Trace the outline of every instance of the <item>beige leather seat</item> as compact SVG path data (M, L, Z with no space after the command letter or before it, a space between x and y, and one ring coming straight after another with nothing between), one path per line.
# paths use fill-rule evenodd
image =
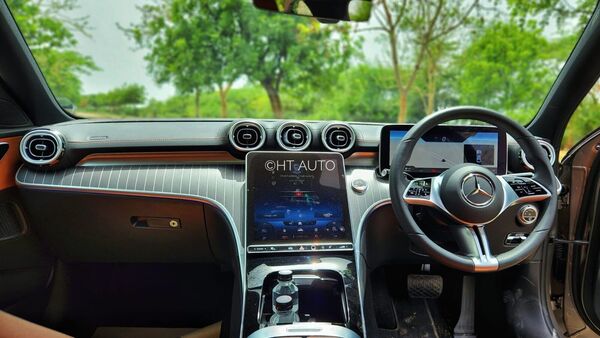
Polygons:
M221 322L219 322L200 329L188 328L141 328L119 327L100 327L94 333L93 338L175 338L181 337L186 338L218 338L220 334ZM0 311L0 338L68 338L69 336L42 326L35 324L14 316L5 312Z

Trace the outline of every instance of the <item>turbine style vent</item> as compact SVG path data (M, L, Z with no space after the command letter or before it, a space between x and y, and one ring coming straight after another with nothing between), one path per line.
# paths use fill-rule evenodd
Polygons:
M538 142L544 151L548 154L548 158L551 165L552 166L554 166L556 159L556 152L553 146L548 142L544 140L538 138ZM526 167L531 170L535 170L532 164L527 160L525 152L522 149L520 153L520 158L523 164Z
M25 135L21 141L20 148L21 155L24 161L30 164L38 166L51 166L57 164L64 152L64 144L62 136L58 132L50 130L34 130Z
M286 122L281 125L278 129L277 134L277 141L280 147L286 150L291 151L300 151L304 150L310 146L312 139L312 134L310 129L304 124L300 122Z
M328 150L336 152L343 153L348 151L354 146L356 139L355 132L349 125L341 123L333 123L326 126L322 133L322 141L324 145Z
M263 127L259 123L252 121L239 121L232 126L229 132L229 139L234 148L240 151L247 152L257 150L261 148L265 142L266 138L266 133Z

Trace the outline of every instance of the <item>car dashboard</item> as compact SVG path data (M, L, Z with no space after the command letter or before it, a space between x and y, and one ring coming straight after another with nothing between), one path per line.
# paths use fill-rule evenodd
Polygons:
M362 277L364 264L381 264L395 260L420 262L427 261L427 255L411 244L399 228L390 206L389 173L395 147L411 125L267 120L187 120L101 121L74 121L33 130L22 138L20 150L25 164L16 172L16 181L36 223L45 225L37 230L58 257L67 261L82 262L178 262L212 261L231 264L241 277L242 301L240 316L241 333L246 336L265 328L269 315L268 282L281 268L289 268L313 283L331 282L343 295L337 317L313 313L302 321L331 322L361 334L364 329ZM517 143L501 131L491 127L443 125L435 128L419 143L405 171L410 177L430 177L461 161L484 165L499 175L509 173L526 173L532 170ZM519 210L512 210L496 222L502 224L488 231L493 252L502 252L515 244L505 241L510 234L527 232L528 227L515 221ZM427 215L415 205L415 213L434 238L443 241L446 234L435 223L435 215ZM551 147L547 149L551 159L556 157Z

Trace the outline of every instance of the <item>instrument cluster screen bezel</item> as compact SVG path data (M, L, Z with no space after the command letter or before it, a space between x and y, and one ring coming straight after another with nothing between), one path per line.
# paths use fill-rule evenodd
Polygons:
M494 126L450 125L440 125L435 127L426 133L423 139L431 140L436 152L442 154L448 153L443 148L445 142L454 147L467 146L469 143L462 142L458 142L457 139L465 140L471 137L479 135L495 136L491 143L495 144L494 165L486 167L499 176L507 173L507 134ZM409 124L395 124L384 126L381 132L381 136L379 154L379 172L386 172L390 170L390 165L392 158L392 147L394 135L402 135L409 131L413 126ZM421 176L434 175L440 174L447 169L442 166L409 166L404 169L407 173ZM421 162L435 162L429 161L427 156L434 156L428 152L423 152L419 154ZM475 156L480 156L480 152L475 149L470 150L477 152ZM462 163L470 162L464 159L461 161L454 161ZM414 160L415 152L409 164ZM487 145L481 145L481 147L487 147ZM462 156L467 157L466 152ZM414 152L418 151L417 147Z

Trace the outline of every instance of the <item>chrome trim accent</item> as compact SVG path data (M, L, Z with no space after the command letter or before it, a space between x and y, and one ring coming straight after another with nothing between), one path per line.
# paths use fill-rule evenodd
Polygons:
M259 123L254 121L248 120L243 120L237 122L231 126L229 130L228 137L231 144L236 150L243 152L248 152L257 150L261 148L265 144L267 136L264 127ZM258 145L254 147L250 148L245 148L238 145L235 141L233 136L234 132L237 128L241 126L241 125L254 126L258 128L260 132L260 141Z
M360 338L360 336L355 332L345 327L326 323L295 323L290 325L285 325L271 326L260 329L251 334L248 338L274 338L297 337L316 337L345 338Z
M471 228L468 229L471 234L474 238L476 246L478 253L478 257L472 257L475 272L489 272L498 270L499 264L497 258L491 254L491 251L489 247L489 242L483 226L479 227Z
M233 217L227 209L219 201L206 197L180 193L141 191L132 190L94 187L83 187L36 183L29 183L19 180L19 172L24 167L20 167L15 178L17 186L52 191L67 191L116 195L133 196L157 198L165 198L205 203L210 205L217 209L226 220L234 237L236 243L237 257L239 265L240 281L242 289L241 320L239 337L241 338L243 334L243 330L246 296L245 261L245 253L241 244L240 236Z
M349 125L345 123L334 122L329 124L322 130L321 135L321 140L325 148L330 151L335 152L342 153L346 152L351 149L355 145L356 139L356 134L353 128ZM332 148L328 143L327 136L327 132L332 128L345 129L349 131L351 139L349 144L347 147L340 149Z
M21 156L25 162L35 165L40 166L54 165L54 164L58 163L59 159L63 156L65 148L63 138L61 134L57 131L45 129L37 129L39 130L34 130L26 134L21 141L19 147ZM27 143L37 136L44 136L53 138L56 142L56 152L51 158L47 159L40 160L36 160L27 155Z
M537 139L538 142L542 148L543 148L549 153L550 157L549 161L550 161L551 166L554 166L557 156L556 157L556 152L553 146L548 142L542 139ZM526 167L531 170L535 170L532 164L527 160L526 155L523 149L521 149L520 153L520 157L522 161L525 166Z
M495 186L493 182L489 178L482 174L478 173L470 173L463 178L461 188L461 194L465 201L473 206L478 207L484 207L489 205L493 202L495 194ZM470 200L470 197L475 194L481 194L489 198L486 202L482 203L476 203ZM465 183L471 178L475 178L475 190L471 191L467 194L465 191ZM480 182L478 179L479 177L488 183L492 189L491 193L485 190L481 188Z
M297 121L287 121L280 125L276 133L276 139L279 146L283 149L287 151L302 151L308 148L312 141L312 133L309 127L305 124L301 122ZM283 129L289 127L298 127L302 129L306 132L307 138L306 143L299 147L289 147L284 144L282 137L283 137L282 133Z

